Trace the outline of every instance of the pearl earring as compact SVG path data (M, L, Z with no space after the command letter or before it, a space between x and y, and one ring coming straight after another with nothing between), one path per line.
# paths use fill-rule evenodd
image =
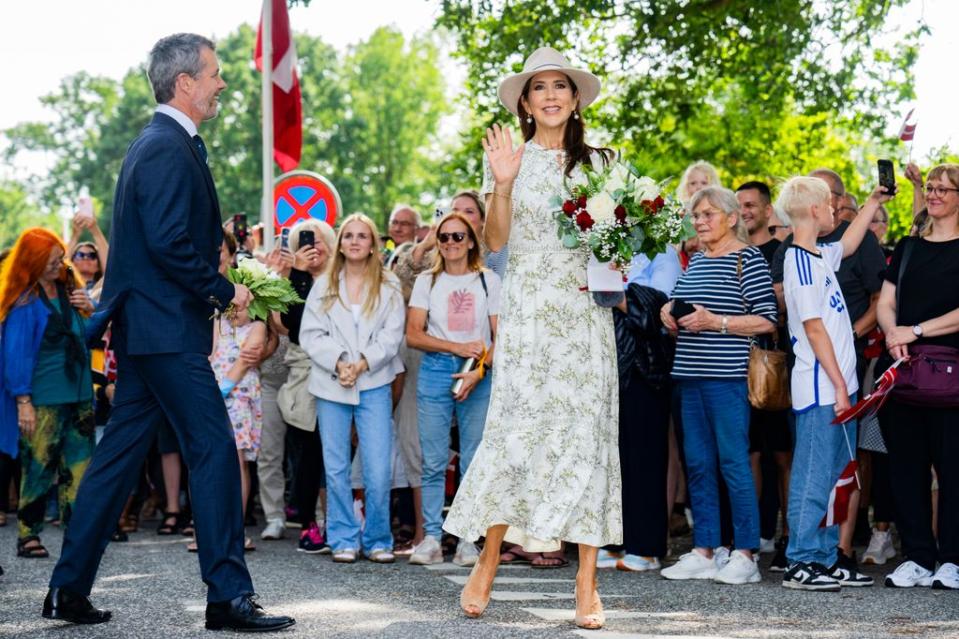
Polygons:
M526 118L526 123L528 124L532 124L533 120L531 116L528 115Z
M579 116L578 112L574 111L573 114L573 118L577 120L579 120Z

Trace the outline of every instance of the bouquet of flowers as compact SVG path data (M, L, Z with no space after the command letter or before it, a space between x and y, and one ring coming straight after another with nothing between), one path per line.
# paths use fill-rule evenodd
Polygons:
M664 196L662 186L647 176L642 176L629 164L619 161L610 164L601 172L585 164L586 183L572 186L569 190L569 198L557 197L554 201L558 236L567 248L582 247L589 250L600 263L614 261L625 271L635 255L644 254L651 259L669 246L694 236L691 221L682 215L682 205L670 195Z
M231 283L245 285L253 295L253 299L248 308L248 313L251 320L265 320L272 311L286 312L290 304L302 303L304 301L297 294L290 281L271 270L256 259L248 258L241 258L238 262L238 267L229 269L227 278Z

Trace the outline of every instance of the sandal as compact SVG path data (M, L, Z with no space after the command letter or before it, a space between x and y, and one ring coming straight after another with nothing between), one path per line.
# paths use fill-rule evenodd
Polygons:
M562 556L554 556L543 554L531 561L531 568L540 569L557 569L566 567L570 565L569 560Z
M532 560L528 557L512 550L508 550L501 553L500 560L500 564L509 565L528 565L532 563Z
M244 544L244 552L252 552L256 550L256 547L250 538L246 537Z
M174 535L180 532L182 527L181 522L181 516L179 512L173 512L165 511L159 527L157 529L157 535L166 536Z
M127 533L122 531L118 527L112 535L111 537L111 541L116 542L129 542L129 537Z
M180 534L187 537L192 537L195 533L195 525L192 516L185 525L181 526L180 530Z
M24 558L49 558L49 551L40 543L39 537L35 536L29 536L17 541L17 556ZM32 542L36 542L35 545L27 546Z
M138 527L139 519L137 515L132 514L128 514L125 518L121 518L120 527L121 532L132 533L138 532Z

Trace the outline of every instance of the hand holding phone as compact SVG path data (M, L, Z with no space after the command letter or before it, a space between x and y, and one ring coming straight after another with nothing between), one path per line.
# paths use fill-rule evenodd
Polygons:
M290 247L289 243L290 239L290 228L286 227L281 230L280 241L280 250L290 252Z
M676 321L696 311L694 306L685 300L679 299L674 299L670 314L671 314Z
M891 196L895 194L897 190L893 163L890 160L884 159L877 160L878 180L879 185L886 188L886 193Z
M315 234L313 230L304 229L299 232L298 239L298 246L301 250L305 246L315 246Z

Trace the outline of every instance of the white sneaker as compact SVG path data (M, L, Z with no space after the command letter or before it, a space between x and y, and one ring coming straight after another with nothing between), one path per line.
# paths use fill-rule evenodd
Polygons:
M416 565L427 565L443 563L444 559L441 545L434 537L427 535L420 544L415 547L412 555L410 555L408 563Z
M760 538L759 554L768 554L776 551L775 539L770 539Z
M904 562L897 567L895 571L886 576L884 584L888 587L907 588L918 586L927 587L932 586L933 578L933 572L924 568L911 560Z
M464 567L470 567L476 564L479 556L479 549L471 542L460 539L457 545L455 553L452 560L453 564Z
M634 572L641 572L660 569L661 565L659 559L654 557L648 559L641 556L629 554L625 554L616 564L616 568L621 571Z
M677 562L671 566L660 571L661 576L667 579L676 580L701 579L707 580L716 578L717 570L716 564L713 558L708 558L694 550L681 556Z
M716 582L727 584L736 585L751 583L756 583L761 581L761 575L756 561L748 556L742 551L736 550L730 554L729 560L723 568L719 570L715 578Z
M882 565L897 555L892 541L892 536L890 531L881 531L873 529L869 544L862 557L861 563L865 564Z
M283 519L270 519L261 533L261 539L266 540L278 540L284 537L285 533L285 523Z
M612 569L617 567L617 562L623 558L624 554L620 552L612 552L601 548L598 552L597 557L597 563L596 565L598 569Z
M717 570L721 570L730 560L730 549L724 546L721 546L714 549L714 558Z
M942 564L936 572L932 579L932 588L944 590L959 590L959 568L956 564L947 562Z

